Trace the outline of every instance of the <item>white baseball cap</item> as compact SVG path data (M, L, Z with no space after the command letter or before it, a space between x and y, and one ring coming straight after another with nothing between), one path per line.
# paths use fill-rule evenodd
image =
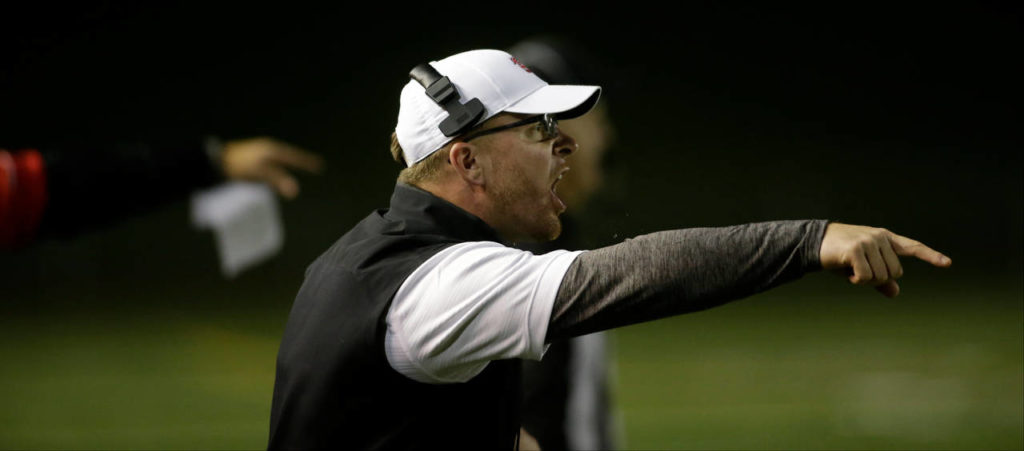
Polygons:
M450 56L440 61L433 61L429 64L443 76L447 76L455 87L463 104L474 98L481 100L485 110L477 125L502 112L529 114L555 114L558 119L569 119L583 115L596 105L602 89L598 86L549 85L511 55L501 50L482 49L469 51ZM427 95L424 87L413 79L401 91L398 121L395 131L407 165L411 166L438 150L453 138L445 136L439 128L441 122L449 115Z

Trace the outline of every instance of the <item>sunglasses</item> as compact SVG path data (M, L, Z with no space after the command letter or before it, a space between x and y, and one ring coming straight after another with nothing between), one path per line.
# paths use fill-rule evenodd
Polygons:
M544 114L531 117L501 126L477 131L469 134L462 140L467 143L472 139L533 123L537 123L537 129L541 137L540 141L544 141L558 138L560 134L557 120L553 114Z

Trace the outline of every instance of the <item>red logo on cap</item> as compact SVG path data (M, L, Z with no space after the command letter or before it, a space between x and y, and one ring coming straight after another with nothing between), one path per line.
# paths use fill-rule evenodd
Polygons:
M533 73L532 72L527 66L520 62L517 58L513 57L511 57L511 61L518 66L524 70L529 73Z

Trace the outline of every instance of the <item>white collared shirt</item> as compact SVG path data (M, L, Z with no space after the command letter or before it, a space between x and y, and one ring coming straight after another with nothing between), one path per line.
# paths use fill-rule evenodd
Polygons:
M390 367L416 381L435 384L465 382L482 372L491 360L518 358L540 360L547 348L545 337L554 301L561 282L570 265L582 251L559 250L540 255L488 241L458 243L430 257L406 279L397 291L386 318L385 350Z

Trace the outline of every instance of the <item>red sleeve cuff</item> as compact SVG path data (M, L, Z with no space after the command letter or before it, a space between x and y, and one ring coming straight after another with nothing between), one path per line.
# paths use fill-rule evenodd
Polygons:
M47 190L45 162L40 152L32 148L12 153L0 149L0 248L15 248L25 246L31 242L40 224L47 203Z

